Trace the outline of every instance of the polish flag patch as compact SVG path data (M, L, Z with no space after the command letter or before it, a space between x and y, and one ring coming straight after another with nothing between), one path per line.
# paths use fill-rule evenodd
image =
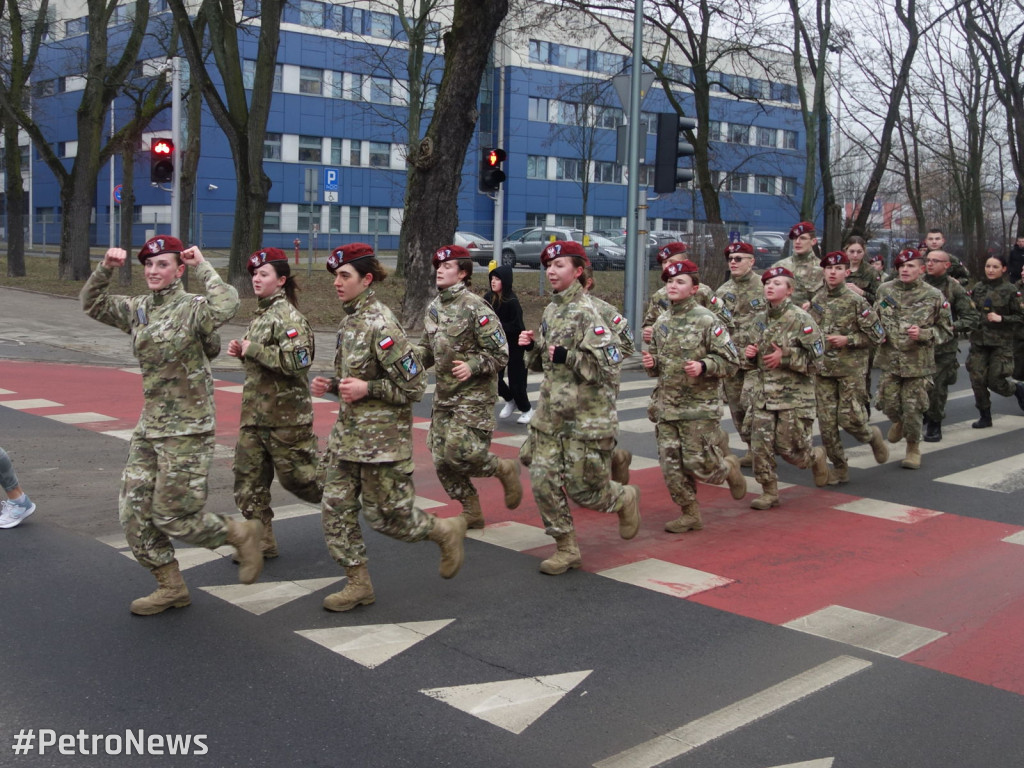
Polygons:
M812 326L807 326L803 328L803 332L804 334L808 334L812 333L814 329L813 328Z
M862 311L861 316L865 318L869 316L870 312L870 308L867 308Z
M378 343L379 349L386 350L393 346L394 342L393 337L387 336Z
M621 315L617 314L613 319L613 324L617 325L621 323L623 319Z
M478 324L482 327L487 325L489 322L489 317L487 316L481 316L478 320Z
M602 326L598 326L594 328L594 333L597 335L602 335L606 333L606 329Z
M295 328L291 328L286 330L286 336L291 339L298 336L298 332Z
M713 329L713 333L716 337L720 336L723 332L723 328L720 326L718 326Z

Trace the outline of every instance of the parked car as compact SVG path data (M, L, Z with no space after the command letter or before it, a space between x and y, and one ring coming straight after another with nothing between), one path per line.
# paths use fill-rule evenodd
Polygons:
M769 268L776 262L782 258L782 253L784 241L780 243L774 239L757 233L754 233L749 236L748 242L754 247L755 268L761 270Z
M493 258L493 241L476 233L463 231L456 231L454 237L454 244L467 248L473 261L482 266L487 266Z
M502 264L510 267L523 266L540 269L540 254L544 247L553 240L574 240L582 243L583 235L581 230L563 227L534 227L524 231L518 230L508 237L502 244Z
M657 268L658 264L657 258L661 245L655 236L648 234L646 251L648 264L649 269ZM625 248L626 235L608 238L615 244Z
M626 250L624 246L616 243L611 239L597 235L591 235L588 250L589 257L595 271L603 271L611 269L620 270L625 270L625 258Z

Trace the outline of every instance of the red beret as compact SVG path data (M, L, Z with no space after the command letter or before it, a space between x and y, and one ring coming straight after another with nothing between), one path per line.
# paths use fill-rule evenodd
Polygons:
M724 255L727 256L738 253L752 255L754 254L754 247L749 243L741 241L737 241L729 244L724 250Z
M846 253L842 251L833 251L824 256L819 263L819 266L823 267L841 265L850 266L850 262Z
M333 275L340 266L357 260L374 256L374 252L372 246L364 243L351 243L346 245L340 246L334 249L327 261L326 267Z
M181 240L171 236L158 235L147 241L142 247L138 254L138 260L144 264L147 258L168 253L179 254L185 249Z
M549 243L541 252L540 259L542 266L546 268L551 260L563 256L576 256L582 258L585 264L589 265L589 259L583 245L578 241L557 241Z
M815 234L815 227L813 222L803 221L792 227L788 235L789 239L795 239L801 235L806 234Z
M777 266L766 270L761 276L762 285L772 278L779 277L795 278L792 272L784 267Z
M435 252L432 258L432 267L436 270L441 263L446 261L462 259L470 259L471 257L467 249L461 246L452 244L442 247Z
M893 260L893 267L897 268L913 260L923 260L923 256L917 249L911 248L904 248Z
M288 263L287 257L282 249L271 247L261 249L252 254L249 258L247 264L247 269L251 276L260 267L267 263L278 262Z
M689 260L684 260L680 262L675 262L664 266L661 276L662 281L666 282L672 277L682 274L697 274L699 270L697 264Z
M663 263L674 255L685 254L688 250L687 245L682 242L677 241L668 243L659 250L657 258L659 263Z
M882 256L879 252L872 255L869 255L867 259L869 263L883 262Z

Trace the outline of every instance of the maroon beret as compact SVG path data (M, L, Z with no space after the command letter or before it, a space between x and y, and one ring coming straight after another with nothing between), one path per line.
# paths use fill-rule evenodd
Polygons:
M792 272L784 267L777 266L767 269L761 276L762 285L772 278L779 277L795 278Z
M741 241L737 241L729 244L724 250L724 255L727 256L738 253L742 254L753 255L755 251L753 245L749 243Z
M146 259L150 257L169 253L180 254L185 248L181 240L175 237L162 235L158 235L147 241L142 247L138 254L138 259L141 263L145 264Z
M662 271L661 278L663 282L667 282L672 277L682 274L697 274L699 270L697 264L689 260L681 261L665 265Z
M288 263L287 256L284 251L278 248L271 247L258 250L249 257L247 264L247 269L251 276L260 267L267 263L278 262Z
M333 275L340 266L357 260L374 256L374 251L371 245L363 243L351 243L349 244L340 246L334 249L329 257L328 256L326 267Z
M824 256L819 263L819 266L823 267L842 265L849 267L850 263L849 259L846 253L842 251L833 251Z
M470 259L471 257L467 249L461 246L455 244L444 246L436 251L432 257L432 267L436 270L441 263L446 261L462 259Z
M923 260L923 256L919 250L912 248L906 248L901 250L893 260L893 267L897 268L913 260Z
M792 227L788 235L789 239L795 239L801 235L806 234L815 234L815 227L813 222L803 221Z
M546 268L551 260L563 256L576 256L582 258L585 264L589 265L589 259L583 245L579 242L570 240L571 241L557 241L549 243L541 252L540 259L542 266Z
M671 257L675 255L687 253L688 249L685 243L678 241L667 243L667 244L660 249L657 257L659 263L663 263Z

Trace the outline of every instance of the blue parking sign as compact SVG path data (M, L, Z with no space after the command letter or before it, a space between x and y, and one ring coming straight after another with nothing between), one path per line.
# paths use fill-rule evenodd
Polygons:
M339 176L339 172L337 168L324 168L324 191L338 191Z

